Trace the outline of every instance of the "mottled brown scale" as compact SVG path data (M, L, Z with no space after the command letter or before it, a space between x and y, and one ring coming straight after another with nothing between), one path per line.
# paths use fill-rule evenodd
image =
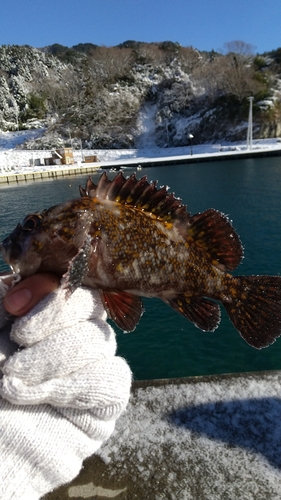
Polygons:
M85 188L80 188L81 198L53 207L38 214L31 214L2 242L1 249L5 259L15 271L25 277L40 271L54 271L62 278L62 284L70 293L78 286L83 285L98 289L109 316L122 330L129 331L134 329L143 311L141 296L158 297L203 330L213 331L220 323L220 308L218 302L223 304L236 328L248 343L257 348L265 347L273 342L281 334L281 278L266 276L234 276L230 274L240 263L243 253L239 238L226 216L213 209L190 216L181 200L168 192L167 187L157 188L156 182L148 183L146 176L138 180L134 174L126 179L121 172L111 181L104 172L97 185L89 177Z

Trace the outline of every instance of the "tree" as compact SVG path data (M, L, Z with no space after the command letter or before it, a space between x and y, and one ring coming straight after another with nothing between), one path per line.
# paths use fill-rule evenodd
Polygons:
M222 65L221 69L222 75L222 83L224 91L228 94L230 94L236 97L241 101L245 98L256 94L261 90L262 84L255 77L255 70L253 62L254 46L245 42L238 40L224 43L226 55L222 60Z
M235 54L244 58L252 58L256 48L255 46L249 43L239 40L233 40L235 41L230 41L225 43L224 46L224 52L227 54Z

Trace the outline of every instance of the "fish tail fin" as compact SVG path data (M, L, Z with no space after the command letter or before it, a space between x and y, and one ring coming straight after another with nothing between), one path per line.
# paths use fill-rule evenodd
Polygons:
M241 335L248 344L258 349L266 347L272 344L281 334L281 277L275 276L242 276L233 278L233 283L230 287L230 293L228 298L222 302L232 322Z

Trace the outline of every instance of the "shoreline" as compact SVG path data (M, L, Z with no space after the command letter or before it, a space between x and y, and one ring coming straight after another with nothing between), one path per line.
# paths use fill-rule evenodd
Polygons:
M277 139L275 143L264 145L258 142L254 145L252 149L248 149L243 145L233 145L221 147L220 145L209 146L213 151L200 152L196 153L196 150L204 149L204 146L195 146L193 154L186 152L191 148L178 148L180 150L185 150L185 154L169 154L175 152L177 148L169 149L165 150L166 156L154 156L155 153L160 154L164 151L157 149L147 151L147 156L138 156L138 153L145 153L145 150L126 150L122 157L122 150L115 150L116 158L109 161L101 161L90 163L84 163L78 160L72 165L64 165L46 169L46 166L42 165L32 169L32 167L23 167L18 171L14 172L10 171L0 173L0 184L6 184L57 178L90 174L96 171L108 170L112 169L119 170L123 168L135 168L139 169L162 165L188 164L195 163L266 157L281 156L281 144ZM28 152L34 156L33 151Z

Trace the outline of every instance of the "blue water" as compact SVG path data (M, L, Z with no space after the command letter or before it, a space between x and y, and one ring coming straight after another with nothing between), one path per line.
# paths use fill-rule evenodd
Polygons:
M187 205L191 213L201 212L208 208L213 207L228 215L241 238L245 252L245 257L235 274L280 274L281 266L281 159L277 158L255 159L157 167L145 169L138 175L147 175L150 180L158 179L160 185L167 184ZM126 335L117 329L118 352L128 360L136 379L147 379L274 369L281 369L281 338L273 345L266 349L259 351L248 346L238 334L223 311L220 327L214 333L203 333L158 299L145 299L146 310L135 332ZM0 236L1 240L29 212L40 210L78 196L78 184L85 184L85 177L56 180L6 186L0 189Z

